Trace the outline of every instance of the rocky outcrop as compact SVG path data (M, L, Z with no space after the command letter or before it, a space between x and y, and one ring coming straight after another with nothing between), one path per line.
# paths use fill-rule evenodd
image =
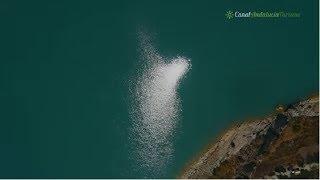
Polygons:
M246 122L236 125L228 130L203 154L195 161L182 173L181 178L255 178L291 176L283 173L290 172L290 168L295 168L302 167L309 163L318 164L318 160L314 156L319 154L318 142L319 132L319 100L317 96L300 102L289 105L287 109L262 119Z

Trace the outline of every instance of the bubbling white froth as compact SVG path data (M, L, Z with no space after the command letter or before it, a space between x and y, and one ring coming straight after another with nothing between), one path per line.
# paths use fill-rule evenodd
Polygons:
M171 59L167 59L159 55L149 41L142 39L142 55L143 63L138 71L138 76L133 79L134 85L131 96L132 96L133 102L131 109L132 122L131 137L134 142L134 161L136 161L136 168L145 171L149 174L160 175L163 170L170 161L173 154L173 139L176 126L178 122L181 109L179 95L178 97L177 91L180 81L191 67L190 60L183 57L178 57Z

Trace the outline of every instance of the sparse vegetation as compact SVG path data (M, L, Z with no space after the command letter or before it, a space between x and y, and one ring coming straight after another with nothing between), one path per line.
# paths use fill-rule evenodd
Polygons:
M318 111L319 103L318 98L300 102L290 105L284 112L279 112L269 119L263 119L271 121L261 121L258 123L253 121L243 125L239 125L235 127L229 133L214 150L206 159L202 159L203 167L207 171L210 163L219 163L211 172L211 174L201 170L201 165L193 169L191 176L184 176L184 178L256 178L268 178L277 176L279 178L319 178L318 168L309 170L303 170L289 176L284 174L293 171L300 171L295 167L303 167L312 163L319 163L319 120ZM216 152L220 147L224 153L227 149L226 158L221 161L221 158L215 158ZM245 134L240 136L238 134L248 131L253 136ZM241 145L241 149L232 154L231 152L236 150ZM245 127L256 127L251 131ZM240 129L247 129L241 132ZM244 137L241 139L236 137Z
M308 170L301 170L301 173L297 175L291 175L290 179L291 178L296 179L319 179L319 168L315 168L317 169L311 169L310 171Z

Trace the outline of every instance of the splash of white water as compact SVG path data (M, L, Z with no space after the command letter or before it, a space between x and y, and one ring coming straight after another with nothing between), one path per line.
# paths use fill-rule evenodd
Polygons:
M131 109L132 123L131 135L134 142L134 161L136 161L136 168L147 172L146 173L156 175L154 176L161 175L161 172L171 160L173 153L173 138L175 129L178 122L181 109L179 97L177 91L180 81L191 67L190 60L183 57L178 57L171 59L167 59L159 55L153 46L148 36L144 34L140 34L143 63L139 69L138 77L136 77L132 80L135 84L131 94L133 101Z

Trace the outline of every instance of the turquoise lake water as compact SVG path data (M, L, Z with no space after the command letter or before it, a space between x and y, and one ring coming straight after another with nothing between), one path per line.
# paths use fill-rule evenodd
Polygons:
M233 123L242 119L265 115L273 111L278 104L292 103L312 93L318 92L319 80L318 43L319 37L318 0L304 1L293 0L280 1L181 1L87 1L0 1L0 8L0 66L1 70L0 107L0 178L175 178L186 163L221 132ZM302 13L300 18L236 18L228 20L224 15L228 11L284 11Z

